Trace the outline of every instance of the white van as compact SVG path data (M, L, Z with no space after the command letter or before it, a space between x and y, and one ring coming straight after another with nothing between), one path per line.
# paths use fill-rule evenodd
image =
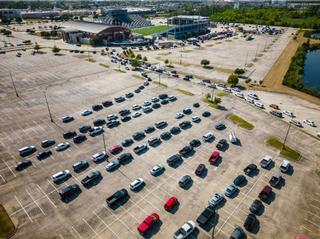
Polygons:
M236 144L238 140L235 134L236 133L232 131L229 135L229 139L231 143Z
M281 163L280 167L280 171L285 173L286 172L289 170L290 166L290 162L287 160L283 160Z
M64 170L62 171L61 171L53 175L52 174L52 179L54 183L58 183L63 180L69 177L70 175L71 177L70 171L68 170Z

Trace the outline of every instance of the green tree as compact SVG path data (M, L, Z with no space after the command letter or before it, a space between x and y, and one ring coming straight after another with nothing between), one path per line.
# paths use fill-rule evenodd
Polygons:
M201 65L203 65L203 67L207 67L210 63L210 61L206 59L202 59L201 61Z
M92 37L94 38L90 39L90 45L95 46L101 46L103 43L103 39L99 37Z
M213 101L213 103L217 105L221 103L221 98L219 97L215 97Z
M56 45L52 48L52 52L55 54L59 53L60 51L60 47L59 49Z
M143 59L144 62L148 61L148 60L146 56L144 56Z
M141 54L137 54L136 57L137 60L141 60L142 58Z
M231 84L232 86L237 85L239 81L238 76L237 74L231 74L228 78L228 84Z
M166 65L169 64L169 60L167 58L164 62Z
M135 59L132 59L130 62L131 66L135 68L137 67L141 67L139 66L141 65L139 60Z

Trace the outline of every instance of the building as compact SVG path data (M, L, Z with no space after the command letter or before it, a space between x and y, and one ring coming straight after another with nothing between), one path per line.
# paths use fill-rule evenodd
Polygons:
M187 38L194 36L202 35L207 33L209 32L208 28L210 23L208 17L196 16L176 16L167 19L167 24L172 26L165 31L160 33L161 36L165 36L169 38L174 38L178 39Z
M84 9L79 9L81 10L61 10L43 11L22 11L21 14L22 18L25 19L52 18L64 16L87 16L93 13L93 11Z
M20 10L14 9L0 9L0 17L1 21L10 20L22 19L21 18L21 14Z
M67 22L62 25L63 29L61 29L59 33L62 37L64 41L70 43L74 44L83 43L90 43L90 39L96 38L101 39L104 45L106 45L111 42L118 41L127 40L131 38L131 33L130 29L117 25L108 25L99 23L80 21L73 21L71 22Z
M147 10L143 11L142 9L124 9L121 8L117 9L103 9L102 12L102 16L92 20L96 22L113 25L118 25L129 28L138 28L142 27L151 26L151 22L147 20L143 17L138 14L140 14L144 12L148 12Z

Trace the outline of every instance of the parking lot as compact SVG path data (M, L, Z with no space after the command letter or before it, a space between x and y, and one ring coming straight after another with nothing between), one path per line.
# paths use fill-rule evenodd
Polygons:
M264 144L268 136L285 137L287 124L250 106L236 97L228 96L223 98L224 111L210 108L200 101L205 91L202 87L191 85L183 81L168 83L169 87L165 88L152 83L133 97L85 117L81 116L82 111L105 100L120 96L133 91L144 82L135 73L115 71L116 65L107 69L71 56L54 57L48 54L16 58L14 53L7 53L0 65L1 85L1 150L0 173L1 192L0 201L6 209L18 228L15 238L141 238L136 228L144 218L156 211L160 216L161 222L156 225L147 236L154 238L169 238L187 220L195 220L208 204L208 200L217 192L223 193L237 175L243 174L243 169L250 163L258 164L265 155L271 155L275 161L274 168L267 170L260 168L254 177L247 177L248 182L241 187L237 195L220 206L215 217L206 228L198 227L189 238L228 238L236 225L242 226L251 204L274 173L278 172L282 158L278 157L278 152ZM292 162L293 170L292 175L282 174L284 182L281 188L274 188L273 198L269 204L264 204L264 212L258 217L259 225L255 233L247 232L248 238L274 238L280 235L284 238L291 238L300 231L316 239L320 232L320 205L318 188L319 182L319 141L293 127L288 138L288 144L299 151L303 157L300 162ZM106 161L96 165L90 158L93 154L104 150L103 136L90 137L82 144L75 144L69 139L71 147L63 152L57 152L52 148L53 155L44 160L37 160L35 153L25 158L31 160L33 165L21 172L15 172L15 165L22 160L17 149L27 145L34 145L41 151L40 141L49 138L55 139L57 144L66 141L62 136L64 132L78 129L81 125L88 124L92 125L94 119L103 118L112 113L117 114L120 110L129 109L135 104L141 104L162 93L176 96L177 100L169 103L111 129L104 127L105 144L108 150L112 145L121 143L123 139L132 137L135 132L143 130L161 120L167 121L168 125L149 134L143 139L123 149L133 155L133 160L111 173L105 170ZM145 153L138 155L133 152L134 147L163 132L196 115L201 116L201 121L161 142L157 147L150 147ZM68 203L61 202L57 191L67 185L75 183L81 185L81 181L91 170L99 170L103 178L100 183L88 189L81 186L82 191L78 197ZM190 157L183 158L183 162L175 167L169 167L166 163L166 159L188 144L193 139L200 139L202 143ZM210 165L208 160L219 139L227 139L231 131L235 132L241 143L237 145L229 144L227 149L221 152L221 160L215 165ZM114 210L110 209L104 200L120 188L128 189L130 197L126 203ZM254 124L255 128L250 131L240 128L225 118L232 113L236 114ZM51 176L57 172L68 168L73 176L61 185L52 183ZM173 195L177 197L180 203L178 208L172 213L165 211L163 206L167 199ZM90 167L81 173L74 173L71 166L76 162L84 159L89 161ZM129 191L129 183L140 177L144 179L146 185L138 192ZM178 181L182 175L191 175L192 183L188 189L179 188ZM165 166L165 172L155 178L148 172L157 163ZM206 165L207 173L201 177L195 176L194 171L201 162ZM176 120L175 114L187 107L192 108L192 114ZM208 132L212 132L216 139L210 143L202 142L202 136ZM54 122L50 122L44 98L44 90L47 96ZM191 88L195 95L189 96L176 92L177 87L187 89ZM15 96L8 71L11 71L20 97ZM66 124L62 123L61 118L66 115L72 115L76 120ZM219 122L226 124L226 129L221 131L215 130L214 125ZM211 111L211 117L202 117L203 111ZM195 109L192 104L199 101L200 107ZM109 153L109 161L118 157Z

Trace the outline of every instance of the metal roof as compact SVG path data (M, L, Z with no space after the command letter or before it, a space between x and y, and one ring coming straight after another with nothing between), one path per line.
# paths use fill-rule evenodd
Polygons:
M110 25L99 23L92 22L78 21L68 21L70 22L66 22L62 25L64 28L71 29L75 30L76 29L80 31L92 33L97 34L109 28L114 27L122 27L120 26L114 25Z

